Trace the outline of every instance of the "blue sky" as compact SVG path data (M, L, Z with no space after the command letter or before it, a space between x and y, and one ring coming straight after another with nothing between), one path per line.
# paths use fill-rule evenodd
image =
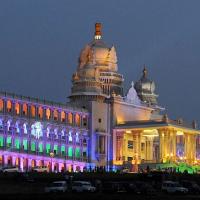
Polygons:
M67 102L67 97L70 93L72 73L76 70L78 57L81 49L93 39L94 29L94 22L101 22L103 25L103 40L112 46L113 43L117 50L119 71L124 75L125 81L124 87L126 92L133 79L134 82L140 78L142 70L144 64L146 64L149 72L149 77L156 82L156 91L159 95L159 101L160 105L166 108L167 112L171 118L176 118L181 117L189 121L195 119L200 120L200 111L199 107L200 97L199 87L200 83L199 75L200 71L200 25L199 27L200 14L199 10L200 6L200 0L167 0L163 1L157 0L103 0L99 1L93 0L21 0L14 1L10 0L0 0L0 90L12 92L19 94L47 99L60 102Z

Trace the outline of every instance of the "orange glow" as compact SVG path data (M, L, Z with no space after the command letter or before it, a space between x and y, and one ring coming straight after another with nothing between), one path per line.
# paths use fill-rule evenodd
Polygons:
M46 111L46 119L48 119L49 121L51 114L51 112L49 108L47 108Z
M75 114L75 124L78 126L80 126L80 115L79 114Z
M22 108L23 110L23 115L27 115L28 109L27 104L25 102L22 107L24 108Z
M3 102L2 98L1 100L0 98L0 111L3 111L3 106L4 108Z
M17 165L15 166L19 166L19 158L16 158L15 164Z
M72 113L69 113L68 116L68 123L71 124L72 124L73 120L73 116Z
M15 103L15 112L18 116L20 112L20 107L19 103Z
M36 111L35 106L31 105L31 117L35 117L36 113Z
M66 118L65 112L63 110L61 113L61 121L64 122L65 122Z
M10 100L8 100L7 103L7 112L11 112L12 110L12 104Z
M56 110L55 109L53 113L54 119L55 120L57 121L58 119L58 111Z
M39 107L38 110L38 116L41 120L43 117L43 111L42 107Z

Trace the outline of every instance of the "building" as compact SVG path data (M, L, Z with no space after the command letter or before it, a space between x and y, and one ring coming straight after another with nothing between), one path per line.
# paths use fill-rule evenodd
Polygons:
M169 119L167 115L163 114L165 109L158 105L157 96L155 92L155 83L148 78L148 72L145 66L142 75L140 79L134 83L132 82L128 93L124 94L123 86L124 78L118 71L117 56L115 47L107 45L102 38L102 28L100 23L95 23L95 30L94 39L82 49L79 58L76 72L72 75L72 87L68 102L64 104L57 103L5 93L0 93L0 163L3 165L17 165L23 170L29 170L36 166L48 166L51 171L81 171L85 168L104 167L108 170L122 169L127 168L133 172L148 166L155 168L161 167L162 168L172 166L182 170L180 167L183 164L194 171L198 169L199 165L200 147L199 131L194 120L191 125L186 124L182 119L174 120Z
M16 166L20 167L22 171L26 171L38 166L48 166L50 171L62 171L66 170L71 171L83 171L83 169L86 165L88 160L88 142L89 138L88 131L88 118L89 114L88 111L52 102L22 96L18 96L14 94L0 93L0 164L6 166Z

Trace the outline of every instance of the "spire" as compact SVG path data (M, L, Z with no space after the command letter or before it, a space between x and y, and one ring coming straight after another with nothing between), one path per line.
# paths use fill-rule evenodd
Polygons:
M143 73L143 77L146 78L147 76L147 70L145 64L144 66Z
M95 23L95 34L94 39L97 40L101 39L102 35L101 29L102 27L101 23Z

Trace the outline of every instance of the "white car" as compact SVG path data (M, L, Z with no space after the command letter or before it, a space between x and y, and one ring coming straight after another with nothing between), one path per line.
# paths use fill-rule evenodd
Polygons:
M96 188L92 186L90 182L82 181L74 181L72 185L72 191L75 192L95 192Z
M37 166L39 167L34 167L33 170L35 172L49 172L49 168L45 166L40 166L42 167Z
M164 181L162 185L162 191L169 193L184 193L184 194L188 193L188 189L184 187L181 186L178 182L168 181Z
M17 167L4 167L0 170L3 172L21 172L21 170Z
M67 191L68 188L67 185L66 181L57 181L52 183L48 186L46 188L45 186L45 191L46 193L55 192L63 192L63 193Z

